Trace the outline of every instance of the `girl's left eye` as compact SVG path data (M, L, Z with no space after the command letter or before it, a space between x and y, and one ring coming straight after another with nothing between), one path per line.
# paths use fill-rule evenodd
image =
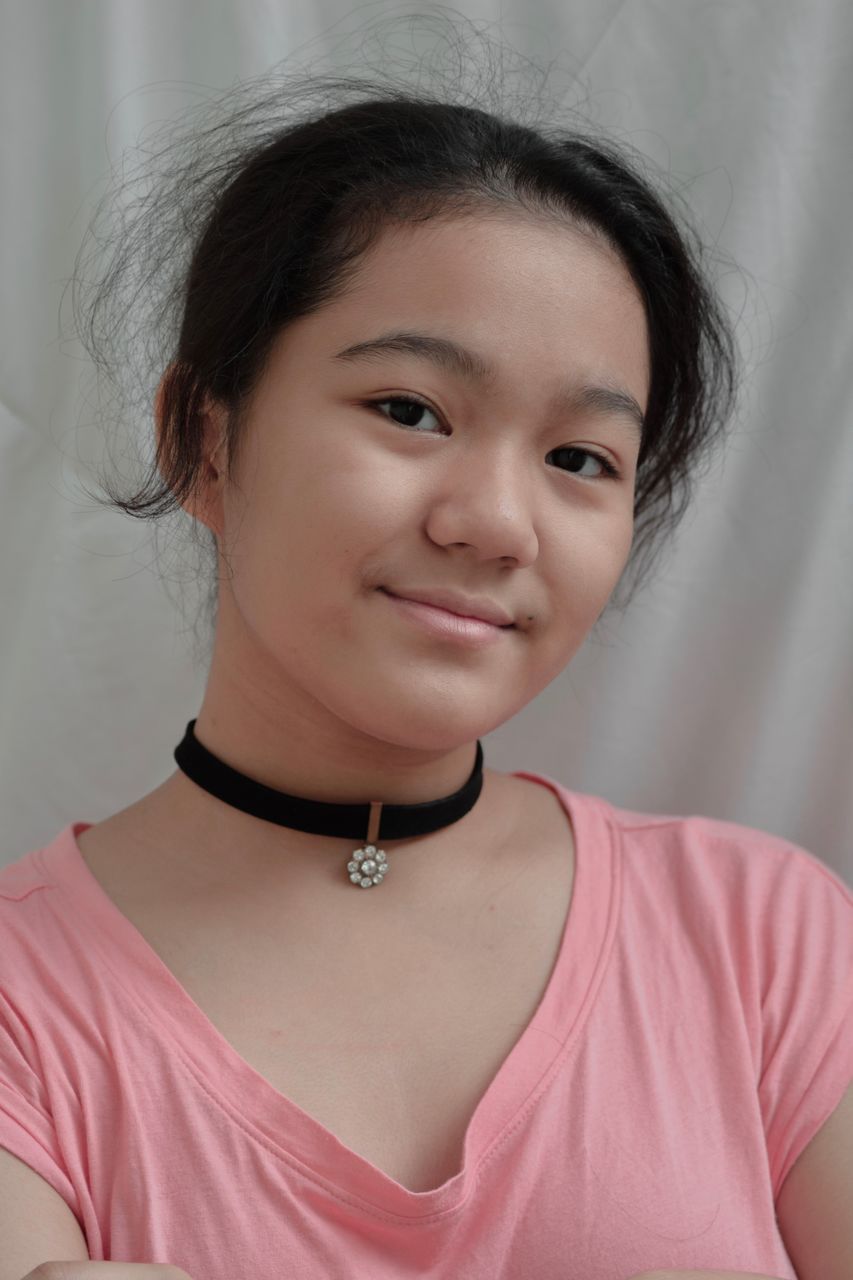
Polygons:
M413 396L396 396L380 400L371 400L364 402L366 406L378 408L385 405L402 405L407 407L401 416L405 419L418 419L425 409L439 420L439 415L426 402ZM580 477L584 479L608 478L619 479L621 474L607 456L597 451L570 446L564 446L552 452L583 458L592 458L599 463L604 472L604 477ZM409 430L416 430L417 424L413 421L404 421L395 424Z

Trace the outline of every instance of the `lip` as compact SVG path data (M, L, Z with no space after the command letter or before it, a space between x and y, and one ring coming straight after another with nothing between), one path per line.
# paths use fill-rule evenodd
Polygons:
M500 627L510 627L514 625L512 616L496 603L488 599L467 597L456 591L440 587L423 590L414 589L397 591L385 587L380 588L395 598L404 599L431 606L463 618L487 623Z
M439 607L396 596L383 587L378 591L385 596L400 616L424 628L436 636L469 647L480 648L500 641L506 633L515 629L511 626L502 626L481 620L458 615Z

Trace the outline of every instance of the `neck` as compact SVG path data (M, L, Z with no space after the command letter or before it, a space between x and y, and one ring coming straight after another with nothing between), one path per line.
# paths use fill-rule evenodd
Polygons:
M118 827L122 821L145 863L158 862L163 872L178 875L200 893L215 886L230 885L235 893L254 883L268 892L343 895L348 902L356 891L340 870L359 841L321 836L274 825L238 810L203 791L178 769L162 785L113 819ZM427 835L382 843L398 874L391 874L375 894L366 895L392 904L441 892L450 893L489 870L496 856L512 841L515 794L506 775L484 768L482 794L473 809L455 824Z

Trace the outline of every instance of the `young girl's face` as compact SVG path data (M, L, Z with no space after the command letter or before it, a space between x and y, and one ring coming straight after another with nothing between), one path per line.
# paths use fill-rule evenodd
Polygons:
M225 538L231 567L222 571L214 668L227 672L231 695L300 730L345 731L349 745L372 741L433 751L470 742L502 724L534 698L569 662L602 612L625 566L631 548L639 427L626 404L646 408L650 376L645 309L627 270L613 252L588 236L547 223L501 214L387 229L365 257L346 293L281 333L252 404L235 486L216 482L204 519ZM437 635L402 612L385 593L439 588L492 600L516 623L479 648ZM457 344L490 370L486 377L410 349L343 356L345 349L400 332ZM586 385L623 393L619 397L576 399ZM399 403L405 397L421 399L423 408Z

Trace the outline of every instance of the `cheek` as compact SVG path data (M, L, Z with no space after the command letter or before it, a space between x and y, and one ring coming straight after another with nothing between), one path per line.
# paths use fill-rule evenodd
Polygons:
M331 597L340 596L334 585L337 578L346 600L354 582L405 533L410 534L420 500L414 486L418 472L411 459L395 457L386 449L374 448L364 439L330 445L327 436L320 450L326 457L319 457L315 448L303 460L300 485L288 487L288 523L303 531L303 545L309 562L305 570L328 581Z
M290 448L287 457L271 458L259 464L254 481L239 509L233 512L233 526L238 540L233 550L234 594L244 614L265 615L268 624L278 631L281 618L293 620L298 601L298 615L323 621L323 608L340 609L351 598L353 577L364 570L366 559L381 549L389 527L388 503L361 458L361 465L318 442L316 447Z
M569 551L565 561L564 579L569 600L575 597L578 614L601 609L615 587L626 565L632 546L634 527L632 503L625 494L625 503L594 513L580 511L568 536Z
M541 638L543 659L546 667L556 673L579 649L606 606L623 572L629 556L633 537L633 519L630 512L620 519L612 512L605 523L597 523L594 527L581 521L569 541L570 550L557 573L549 576L553 602L552 624Z

